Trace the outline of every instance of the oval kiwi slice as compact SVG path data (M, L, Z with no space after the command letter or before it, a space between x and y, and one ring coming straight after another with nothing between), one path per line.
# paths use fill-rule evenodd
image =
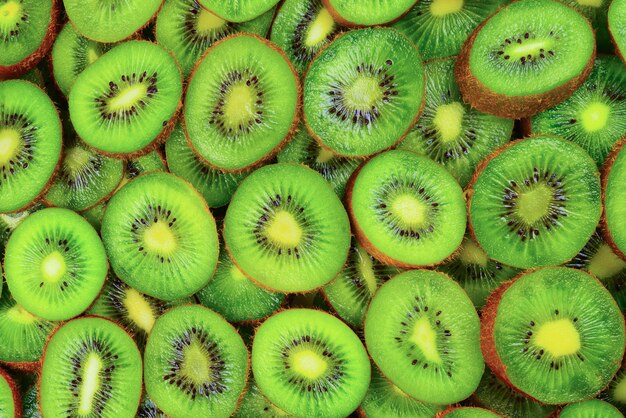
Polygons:
M17 418L21 417L22 407L22 403L18 386L11 376L4 370L0 368L0 415L8 418L12 417Z
M147 41L129 41L115 47L86 68L76 79L69 95L69 110L72 123L79 136L89 145L101 152L116 157L132 158L146 154L167 138L170 130L174 128L175 117L179 108L182 94L182 84L181 75L174 58L161 47Z
M191 185L170 173L154 172L136 177L116 193L109 202L103 218L101 232L111 265L117 276L132 287L148 295L165 300L172 300L192 295L207 284L217 265L219 246L215 221L203 199Z
M49 340L46 347L39 384L39 392L40 408L43 416L58 417L64 416L131 417L135 414L139 405L142 389L142 361L140 352L131 337L114 322L98 317L84 317L67 322L55 331Z
M324 147L344 156L367 156L393 146L412 128L421 110L424 94L423 68L420 56L414 45L398 31L388 28L369 28L345 33L339 36L319 54L308 69L304 83L304 116L307 127L316 140Z
M202 6L225 20L232 22L242 22L249 21L268 11L280 1L278 0L250 0L228 1L226 2L222 0L198 0Z
M558 418L623 418L624 416L616 407L607 402L596 399L592 400L570 404L565 406L558 414Z
M195 416L228 417L234 412L245 387L249 366L248 352L241 338L234 328L221 317L212 311L199 305L189 305L171 309L158 319L148 340L144 355L145 362L144 377L146 390L152 399L163 412L173 418Z
M613 152L607 160L603 169L603 182L602 186L604 209L604 215L602 218L604 228L603 230L605 238L612 247L615 252L626 261L626 221L626 205L624 201L626 196L626 138L617 144Z
M358 1L350 0L322 0L325 6L337 21L346 26L372 26L385 24L396 20L406 13L416 2L416 0L362 0Z
M507 384L545 404L558 404L580 401L594 396L608 384L619 368L624 352L624 317L610 294L598 281L588 274L579 270L565 268L547 267L523 275L500 286L488 300L482 315L481 342L486 362L494 373Z
M623 23L626 19L626 0L613 0L610 5L608 11L608 27L611 38L615 46L615 52L622 60L626 65L626 27Z
M8 287L16 301L28 311L37 316L50 320L66 320L78 315L87 309L102 289L108 269L107 257L101 240L97 233L87 221L69 209L49 208L34 213L26 218L15 230L7 243L5 255L5 275Z
M303 166L289 163L280 163L263 167L250 174L237 189L227 210L224 222L224 238L227 250L235 263L245 275L271 290L282 292L305 292L321 287L337 275L345 262L350 244L350 225L345 209L331 187L317 172Z
M252 350L252 369L258 386L270 401L286 412L298 416L347 416L356 410L366 394L370 380L370 363L365 348L355 333L345 324L338 319L324 312L308 309L289 309L271 317L258 328L255 335Z
M470 184L468 208L470 225L474 237L491 259L516 267L527 268L560 264L571 259L580 251L591 236L599 221L601 208L599 175L594 161L578 145L555 136L539 135L523 140L514 142L498 150L485 160Z
M361 166L349 184L346 199L356 236L361 244L375 257L386 264L407 268L438 264L451 255L461 244L466 227L465 202L461 188L452 176L441 166L425 156L402 150L392 150L376 156Z
M477 313L471 301L459 285L443 273L425 270L415 270L399 274L383 285L375 295L368 309L364 327L365 340L370 355L383 374L394 384L415 399L432 404L448 404L458 402L466 398L476 389L483 374L484 364L480 348L480 325Z
M465 100L478 110L507 118L519 118L529 116L554 106L570 96L590 74L595 56L595 38L591 25L580 13L560 2L552 0L523 0L514 2L496 13L482 23L467 39L457 60L456 77Z
M268 41L256 36L243 34L229 37L215 44L205 55L196 68L188 86L184 110L185 128L192 146L201 157L211 165L226 171L240 171L269 159L277 152L280 145L291 137L296 126L299 111L300 87L294 68L280 49Z

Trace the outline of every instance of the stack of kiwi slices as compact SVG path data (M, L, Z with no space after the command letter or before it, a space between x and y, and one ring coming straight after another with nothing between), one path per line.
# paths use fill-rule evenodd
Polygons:
M626 409L626 0L0 0L0 418L252 418L275 417L338 418L623 418Z

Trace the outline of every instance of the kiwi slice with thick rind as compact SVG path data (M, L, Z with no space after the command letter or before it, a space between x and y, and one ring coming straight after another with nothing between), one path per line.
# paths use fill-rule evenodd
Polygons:
M513 130L513 121L480 112L464 103L454 76L455 58L428 61L424 66L426 77L426 95L424 111L414 128L397 147L401 149L408 149L428 156L445 167L459 182L462 187L467 184L480 161L492 152L509 141Z
M367 311L364 328L365 339L370 356L386 377L395 385L412 397L423 402L442 405L458 402L468 397L476 389L483 374L484 364L480 348L480 325L477 313L471 301L461 287L445 274L426 270L414 270L399 274L383 285L374 296Z
M242 171L270 159L277 153L280 146L291 137L296 126L299 112L300 86L293 66L280 49L270 42L255 35L237 34L216 43L207 52L194 70L187 90L184 111L185 129L192 147L208 164L226 171Z
M102 289L108 269L107 259L104 247L97 233L87 221L70 210L58 208L47 208L29 215L12 233L6 246L5 259L5 277L10 290L17 303L34 315L50 320L65 320L76 316L86 310Z
M616 407L605 401L595 399L566 405L558 414L558 418L623 418L624 416Z
M365 396L370 380L370 363L366 351L358 337L347 325L331 315L320 311L308 309L289 309L274 315L261 324L255 335L252 350L252 367L256 382L264 395L273 403L285 412L298 416L347 416L355 411Z
M608 27L611 38L615 46L615 52L622 60L626 65L626 27L623 23L626 19L626 0L612 0L608 12Z
M613 146L619 139L626 136L626 67L617 57L609 56L602 56L596 60L591 74L579 89L575 91L571 97L554 107L531 117L529 125L531 133L543 133L557 135L577 143L594 158L598 166L602 166Z
M595 56L595 39L593 30L587 19L572 8L553 0L522 0L514 2L503 8L486 20L472 33L463 46L457 61L456 78L465 100L478 110L507 118L527 117L554 106L569 97L583 82L591 71Z
M53 103L43 90L28 82L19 80L0 82L0 212L15 212L23 210L34 204L37 198L47 190L61 157L62 141L62 131L59 116Z
M344 33L340 35L317 56L308 69L304 83L304 116L307 127L314 138L323 146L340 155L352 157L364 157L391 147L402 139L415 124L423 104L424 88L423 65L418 51L412 43L398 31L388 28L369 28Z
M481 343L486 362L497 377L528 396L546 404L559 404L579 401L593 397L607 386L619 368L624 352L624 317L610 294L594 277L580 270L558 267L548 267L524 274L500 286L487 301L482 313Z
M84 317L67 322L54 332L46 346L39 383L39 398L42 415L51 417L68 416L133 417L138 407L142 390L142 361L140 352L132 339L120 326L109 320L97 317Z
M595 163L585 151L576 144L552 135L539 135L523 140L513 142L495 152L484 161L469 185L468 214L473 237L492 259L519 268L528 268L560 264L571 259L580 251L591 236L599 221L601 208L599 175Z
M18 386L11 376L4 370L0 368L0 415L4 417L13 417L17 418L21 417L22 409L22 403Z
M249 365L248 352L241 338L234 328L219 315L208 309L198 305L189 305L174 308L164 314L157 320L148 340L145 351L144 379L146 390L158 407L166 414L174 418L196 416L228 417L234 412L245 387Z
M263 395L252 377L248 381L247 391L241 400L237 413L233 416L236 418L267 418L294 417L288 414L273 404Z
M115 194L108 203L102 222L101 232L111 265L116 275L130 286L145 294L164 300L173 300L189 296L207 284L217 265L219 246L215 221L203 199L190 184L172 174L159 172L152 172L140 176L132 180Z
M69 108L71 121L77 133L86 143L100 152L115 157L133 158L146 154L167 138L174 124L178 110L181 105L182 85L181 74L173 57L160 46L146 41L130 41L119 44L86 68L76 79L69 95Z
M335 20L343 25L353 27L381 25L392 22L402 17L417 2L415 0L322 0L324 5L332 15Z
M626 204L623 202L626 195L626 137L615 146L613 151L607 160L603 169L602 190L604 209L604 216L602 217L604 237L614 250L622 259L626 260L626 221Z
M434 265L446 260L461 244L466 228L465 202L462 189L451 175L441 166L425 156L406 150L393 150L378 155L362 165L353 177L348 187L346 200L356 237L368 252L384 263L404 268Z
M500 418L500 416L494 412L486 409L476 407L454 406L444 411L437 414L435 418Z

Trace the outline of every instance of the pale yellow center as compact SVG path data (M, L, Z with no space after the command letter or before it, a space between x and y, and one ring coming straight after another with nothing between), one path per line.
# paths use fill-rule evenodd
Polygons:
M333 31L335 27L335 22L331 15L326 8L322 8L310 25L305 36L304 42L307 47L313 47L324 41Z
M408 195L401 195L394 199L391 205L391 210L404 224L417 226L422 225L427 221L428 206L412 195Z
M65 153L65 157L63 161L64 168L71 173L75 173L83 169L89 162L92 156L90 152L80 147L74 146L76 147L69 148Z
M595 132L605 128L607 124L611 112L611 108L607 104L600 102L594 102L587 105L580 115L580 119L583 127L587 132Z
M20 135L16 130L12 129L2 129L0 132L0 165L6 165L9 161L15 157L18 151L20 143Z
M158 221L146 229L143 240L146 246L153 251L162 254L169 254L175 250L177 246L177 241L170 227L164 222Z
M326 371L328 366L326 361L318 354L309 350L302 350L293 355L292 366L296 372L310 379L316 379L323 375Z
M13 322L24 324L31 324L35 322L37 318L31 314L19 305L15 305L7 311L7 317Z
M379 81L375 77L361 76L356 79L345 91L345 103L348 108L360 110L370 110L384 96L379 85Z
M538 346L542 348L556 358L568 355L575 354L579 350L581 346L579 333L571 320L567 319L560 319L547 322L540 326L534 338L534 343Z
M577 3L582 6L594 7L597 8L602 6L603 2L603 0L577 0Z
M236 265L232 264L234 265L231 267L230 274L231 278L235 281L243 281L247 280L247 278Z
M136 106L139 101L147 95L147 87L142 83L135 84L124 87L118 91L116 95L110 99L108 106L112 111L125 110L130 110L134 106Z
M202 7L196 23L196 30L202 34L212 33L212 32L221 28L226 24L226 21L223 19L203 8Z
M427 317L422 317L415 322L412 335L410 337L410 341L414 343L421 351L427 360L433 362L440 363L441 359L438 352L436 333Z
M510 56L512 60L517 60L528 55L535 55L543 53L545 54L546 51L550 50L553 42L551 39L546 39L530 40L526 39L523 43L519 44L520 43L515 42L509 45L505 49L505 56L508 55ZM544 52L541 51L543 48Z
M58 251L54 251L42 259L41 266L41 273L43 277L43 281L47 283L56 283L65 275L66 271L66 264L65 260L62 255Z
M203 349L195 344L192 344L184 348L183 355L183 360L181 369L181 373L195 383L200 384L204 383L210 376L211 372L210 368L211 364L206 354Z
M316 158L316 162L319 163L325 163L331 160L335 156L331 151L326 149L320 146L318 155Z
M622 378L619 382L615 387L613 393L613 399L623 404L626 404L626 378Z
M370 294L374 294L377 289L377 285L376 276L374 270L374 265L372 259L362 246L358 246L357 251L358 259L357 268L361 278L363 279Z
M100 56L96 50L92 48L88 48L87 53L87 58L88 64L91 64L95 62Z
M624 269L626 269L626 261L624 261L617 256L607 244L602 244L589 262L588 266L588 270L599 279L606 279L615 275Z
M89 415L92 411L94 402L101 383L100 380L100 372L102 368L102 361L96 353L90 353L85 361L82 376L82 383L80 391L80 402L78 411L80 415Z
M256 99L256 95L253 89L245 84L241 83L233 86L227 94L225 98L225 103L223 108L225 119L225 124L230 127L236 127L247 124L250 119L254 116Z
M455 140L462 132L462 125L465 109L461 103L457 102L453 102L451 103L442 105L437 108L433 122L440 135L442 142L446 143Z
M552 203L553 193L548 187L540 183L538 186L530 190L522 192L519 197L517 207L518 213L520 217L530 224L534 223L540 219L548 215L551 201Z
M299 245L301 241L303 232L301 227L292 214L286 211L279 211L274 216L267 226L266 233L270 240L276 244L288 247L295 247Z
M10 1L0 7L0 17L5 18L8 20L13 20L17 18L21 14L22 8L21 3L14 1Z
M450 14L459 12L462 8L465 0L433 0L430 6L430 12L432 16L438 17L442 17Z
M154 312L151 306L144 296L136 290L129 287L124 296L123 304L128 314L129 319L135 323L139 327L147 333L150 333L156 320Z
M472 240L466 239L463 243L459 257L460 261L464 264L470 264L479 265L484 267L488 265L489 259L488 255Z

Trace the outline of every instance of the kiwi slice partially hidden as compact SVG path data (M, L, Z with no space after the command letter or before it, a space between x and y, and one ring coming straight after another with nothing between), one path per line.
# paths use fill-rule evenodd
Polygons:
M10 236L16 227L29 215L34 212L43 208L44 205L38 204L26 210L21 212L9 213L0 214L0 252L4 254L4 248Z
M527 117L554 106L569 97L583 82L591 71L595 56L595 40L594 33L588 21L574 9L554 0L523 0L514 2L496 13L482 23L465 42L457 61L456 78L465 100L478 110L507 118Z
M408 395L423 402L442 405L458 402L466 398L476 389L483 374L484 364L480 348L480 325L477 313L471 301L459 285L443 273L425 270L412 270L398 275L383 285L375 295L368 309L364 329L365 339L370 356L386 377Z
M320 174L304 166L287 163L280 163L263 167L250 174L237 189L227 210L224 222L224 238L227 249L234 262L244 274L270 290L282 292L306 292L323 286L338 274L346 260L350 243L350 225L345 209L330 186Z
M626 370L622 365L622 367L615 376L608 387L605 390L599 397L599 398L607 401L618 408L623 414L626 410Z
M132 287L143 293L164 300L174 300L192 295L207 284L217 265L219 246L215 221L204 201L191 185L170 173L154 172L136 177L116 193L109 202L103 218L101 232L111 265L116 275Z
M623 23L626 19L626 0L613 0L609 6L608 15L608 28L613 42L615 46L615 52L622 60L626 65L626 27Z
M196 416L227 417L234 412L245 387L249 365L248 352L241 338L234 328L221 317L209 309L196 305L176 307L167 312L158 319L148 339L145 351L144 383L147 391L151 398L162 411L173 418Z
M593 397L607 385L619 368L624 352L624 317L609 292L596 280L588 274L579 270L559 267L548 267L524 274L500 286L488 300L482 314L481 342L486 361L492 371L504 382L538 401L548 404L559 404L578 401Z
M140 353L131 337L114 322L98 317L84 317L67 322L55 331L46 347L39 384L40 407L43 416L58 417L63 416L76 417L80 416L121 417L133 417L138 408L142 390L142 361Z
M0 82L0 212L16 212L33 205L37 197L46 191L61 157L62 142L61 123L56 108L44 91L29 82L18 80Z
M298 416L347 416L355 411L365 396L370 380L370 363L365 348L355 333L345 324L338 319L324 312L308 309L289 309L267 319L256 331L252 349L252 367L257 384L270 401L286 412Z
M174 58L161 47L147 41L130 41L121 44L112 49L86 68L76 79L69 96L69 110L72 123L79 136L89 145L101 152L115 157L134 158L149 152L168 137L169 131L173 129L178 109L181 105L182 85L181 75Z
M261 392L253 378L250 378L248 382L248 386L245 394L241 400L237 413L233 416L236 418L267 418L292 417L292 416L283 411L269 401Z
M325 6L333 16L335 20L343 25L352 27L382 25L398 19L403 15L415 4L417 0L322 0Z
M293 66L278 47L266 40L254 35L240 34L231 36L217 43L209 49L194 71L187 90L184 111L185 128L192 147L208 164L226 171L241 171L273 157L282 143L290 138L296 126L299 112L300 86Z
M486 409L475 407L452 407L436 415L436 418L500 418L500 416L492 411Z
M269 10L277 4L280 0L243 0L226 2L222 0L198 0L199 4L223 19L232 22L242 22L249 21L261 15Z
M571 259L581 250L596 228L600 217L600 181L595 163L583 149L573 143L552 135L540 135L514 142L497 151L485 160L470 184L468 208L470 224L473 236L489 257L502 263L521 268L527 268L560 264Z
M388 28L370 28L348 32L339 36L319 54L308 69L304 83L304 115L306 124L313 137L324 147L344 156L367 156L393 146L413 127L423 105L424 89L423 66L418 50L406 37L396 30Z
M22 408L22 403L18 387L14 380L7 372L0 368L0 415L4 417L11 417L18 418L21 416Z
M611 42L608 26L608 10L611 0L559 0L562 2L574 8L587 18L595 31L597 48L599 52L608 53L613 54L613 46Z
M170 418L162 412L156 405L148 395L144 393L142 397L142 401L137 412L136 418Z
M380 154L362 165L352 179L348 187L346 202L350 213L355 235L368 252L384 263L405 268L438 264L451 255L461 244L466 227L465 202L461 188L452 176L441 166L425 156L402 150L394 150Z
M624 416L617 408L609 403L595 399L577 403L573 403L566 406L557 414L558 418L623 418Z
M616 145L614 150L607 160L603 169L602 191L604 207L604 216L602 217L604 237L618 255L626 261L626 222L623 221L626 217L626 137Z

